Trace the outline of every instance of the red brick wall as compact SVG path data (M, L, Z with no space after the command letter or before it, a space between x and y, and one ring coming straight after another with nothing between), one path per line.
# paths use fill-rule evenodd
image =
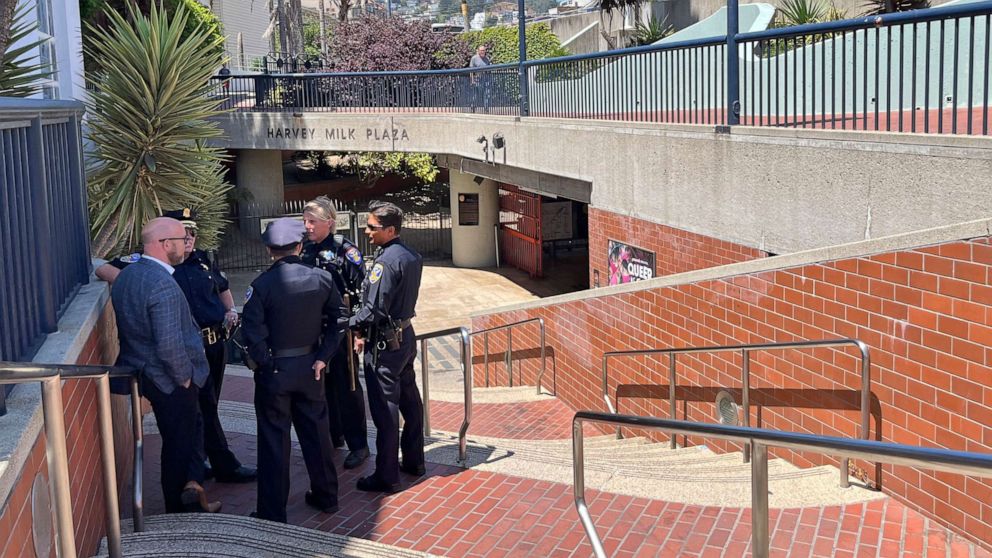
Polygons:
M589 299L536 309L473 319L474 330L540 315L548 324L549 371L544 386L556 385L558 396L576 409L606 410L601 398L601 358L604 351L855 337L871 346L872 439L992 454L992 248L988 237L917 249ZM860 374L856 350L819 349L755 354L751 368L752 424L774 429L853 437L858 435ZM885 465L879 472L869 463L854 463L870 482L880 480L884 491L992 549L992 481ZM731 387L740 403L741 356L729 355L679 359L677 390L679 419L714 421L713 399L719 387ZM620 413L667 416L667 363L645 357L611 360L609 391L612 397L621 385ZM537 327L526 326L514 332L514 346L521 349L515 359L526 383L533 384L537 367ZM816 455L782 454L802 466L834 461ZM478 336L474 346L477 364L483 357ZM484 370L476 364L476 385ZM708 440L707 445L728 448Z
M100 540L105 534L105 508L103 496L103 481L99 445L95 382L86 380L64 382L63 392L73 518L77 551L80 556L91 556L96 553ZM47 462L45 458L45 438L43 430L38 437L4 507L0 512L0 534L11 533L6 539L15 543L0 545L0 558L34 556L30 494L33 482L38 472L48 477ZM76 363L81 364L105 363L114 350L110 339L115 333L112 308L108 303L96 327L90 334ZM54 540L51 555L55 556Z
M588 285L594 285L593 273L598 270L601 286L608 286L608 242L611 238L655 253L656 264L655 275L657 277L738 262L768 256L765 252L749 247L619 214L590 207L588 215L589 221L590 276Z

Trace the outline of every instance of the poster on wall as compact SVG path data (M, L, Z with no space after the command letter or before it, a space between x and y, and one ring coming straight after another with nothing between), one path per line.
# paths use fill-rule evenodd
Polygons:
M655 253L613 240L608 240L609 285L616 285L645 280L652 279L655 273Z

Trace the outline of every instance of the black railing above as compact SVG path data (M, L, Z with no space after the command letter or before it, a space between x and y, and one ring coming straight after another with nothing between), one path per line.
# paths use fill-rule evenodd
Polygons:
M472 69L408 72L256 74L217 78L216 95L223 106L234 111L445 112L713 125L777 126L950 134L988 135L992 1L987 0L952 6L814 24L667 42L647 46ZM729 28L734 28L738 11L759 9L728 0Z

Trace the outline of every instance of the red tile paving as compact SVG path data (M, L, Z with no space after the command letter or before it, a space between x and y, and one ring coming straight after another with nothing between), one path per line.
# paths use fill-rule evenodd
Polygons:
M447 556L590 556L592 551L577 517L569 485L429 464L426 478L406 477L407 489L389 497L355 491L354 482L373 468L371 461L358 471L339 471L341 512L331 515L316 512L302 503L307 477L299 448L294 445L291 495L288 511L289 523ZM793 557L814 556L992 556L890 498L865 504L771 511L769 524L772 555ZM608 554L619 557L676 556L749 556L750 510L687 505L589 490L586 498ZM207 483L210 496L224 501L224 512L245 515L254 509L255 486ZM160 437L150 435L146 442L146 514L158 514L164 511L158 480ZM253 436L231 433L228 438L236 454L249 465L255 461L255 440ZM251 381L235 377L225 385L225 397L240 395ZM476 416L480 432L491 427L486 420L508 418L503 409ZM537 422L558 422L558 409L540 402L552 414ZM335 462L340 465L345 453L339 450ZM553 431L531 427L532 433Z

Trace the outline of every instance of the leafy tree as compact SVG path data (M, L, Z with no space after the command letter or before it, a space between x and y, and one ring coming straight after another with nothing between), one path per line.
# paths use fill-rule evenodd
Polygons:
M86 102L89 119L89 138L94 145L88 174L93 252L102 256L134 248L139 243L142 224L166 210L190 206L200 212L200 239L206 249L216 246L225 208L225 192L231 187L223 181L222 151L204 146L204 141L222 134L216 122L208 120L219 112L217 99L211 97L209 79L220 63L222 38L203 25L186 31L191 12L182 4L171 14L153 4L147 17L131 7L127 19L118 12L107 10L108 28L89 27L92 39L86 49L91 57L105 61L101 73L87 76L93 91Z
M393 16L393 18L369 18L354 22L345 22L338 25L330 39L329 50L329 61L334 71L385 71L389 70L408 71L465 67L472 55L471 49L455 35L432 32L429 22L423 21L408 22Z
M619 13L621 21L625 21L629 13L639 14L643 0L599 0L599 6L601 26L601 34L611 49L617 48L616 39L612 35L612 25L615 12ZM608 23L603 21L605 15Z
M432 183L437 177L439 171L433 156L427 153L410 153L390 152L386 153L372 152L349 154L349 162L363 182L371 183L388 174L397 174L404 177L414 177L426 184Z
M197 0L79 0L80 16L83 23L83 39L85 47L91 38L93 29L107 29L111 24L111 13L120 14L133 12L148 16L153 5L163 9L167 13L174 13L181 8L187 11L187 22L182 32L184 38L201 25L211 36L211 45L219 38L219 43L212 47L220 56L224 51L224 34L219 18ZM84 65L88 72L99 71L105 61L100 59L94 59L89 53L90 49L84 48Z
M31 54L44 40L33 41L13 48L10 47L30 35L38 26L26 18L35 6L25 3L15 9L11 16L9 27L3 38L5 42L0 48L0 96L27 97L37 92L39 88L38 81L50 76L52 72L47 66L35 62ZM0 10L6 10L5 5Z
M519 62L518 29L514 26L501 26L463 33L458 35L470 45L472 53L481 44L489 45L489 56L492 63L497 64ZM532 60L564 56L569 54L567 50L561 46L559 39L551 31L550 26L546 23L537 23L526 26L527 58Z

